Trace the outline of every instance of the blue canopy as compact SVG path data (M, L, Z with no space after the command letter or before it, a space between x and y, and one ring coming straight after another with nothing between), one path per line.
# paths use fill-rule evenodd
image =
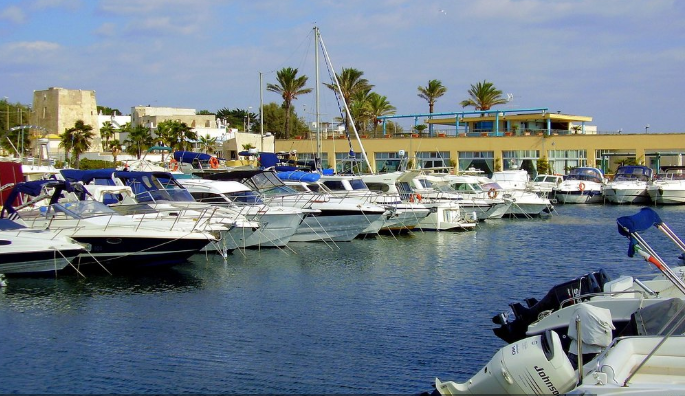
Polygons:
M187 151L177 151L173 153L175 161L183 163L191 163L195 160L202 161L209 161L212 157L211 155L204 153L193 152Z
M629 237L632 233L645 231L646 230L653 226L657 226L663 223L658 214L652 209L648 207L644 207L637 213L633 215L620 217L617 220L618 230L621 235Z
M300 181L309 182L315 182L320 179L321 175L317 173L306 172L302 171L284 171L277 173L278 178L282 180Z
M629 238L628 255L629 257L633 257L635 252L635 247L638 243L635 239L632 234L644 231L653 226L658 226L663 223L658 214L652 209L648 207L640 209L640 212L630 216L624 216L617 219L618 230L620 234Z
M109 169L96 169L88 170L68 169L64 169L60 171L65 180L72 182L77 182L79 181L85 184L89 183L95 179L112 179L112 176L117 169L111 168ZM113 181L111 184L114 185Z
M62 191L73 192L77 192L80 194L79 199L83 199L85 192L81 185L73 185L67 181L55 180L40 180L18 183L12 189L5 204L0 212L0 218L3 218L4 213L12 214L17 212L13 205L15 201L21 193L35 197L41 194L43 187L49 187L55 189L50 201L50 204L56 203L60 199ZM81 187L76 190L74 187Z

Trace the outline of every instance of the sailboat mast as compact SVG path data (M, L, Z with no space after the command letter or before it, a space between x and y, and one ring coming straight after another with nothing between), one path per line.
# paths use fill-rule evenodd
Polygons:
M350 111L342 92L339 82L335 73L335 70L329 57L324 43L319 34L318 33L318 28L315 28L319 37L319 41L326 61L339 94L340 99L344 107L346 114L348 120L350 120L349 125L351 125L353 131L356 139L360 147L361 153L368 167L370 173L374 174L373 168L372 168L365 151L361 140L358 133ZM348 142L350 142L350 149L352 149L350 140L349 135L348 131ZM317 71L318 69L318 61L317 63Z
M320 124L320 110L319 105L320 93L319 70L319 54L318 50L319 34L318 26L313 28L315 33L314 36L315 44L314 48L315 52L315 118L316 127L315 125L317 149L315 164L317 170L322 170L322 142Z
M259 80L260 102L260 126L261 144L260 151L264 152L264 128L263 105L263 79L262 72L259 72Z

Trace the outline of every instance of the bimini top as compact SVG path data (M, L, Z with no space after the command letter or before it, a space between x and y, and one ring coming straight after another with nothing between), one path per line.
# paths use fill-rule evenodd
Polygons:
M183 163L188 163L192 164L193 160L204 161L209 161L212 157L211 155L204 153L193 152L187 151L177 151L173 153L175 161Z

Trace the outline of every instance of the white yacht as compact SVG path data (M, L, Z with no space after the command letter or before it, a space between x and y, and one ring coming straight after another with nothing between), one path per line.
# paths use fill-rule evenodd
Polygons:
M347 200L324 193L300 193L285 184L279 179L274 171L266 170L241 170L203 175L208 180L228 180L237 181L247 186L253 191L258 192L265 203L271 206L283 206L304 209L313 213L305 218L290 241L296 242L321 241L343 242L352 240L362 233L368 226L378 220L385 213L386 209L374 204Z
M613 179L605 184L603 188L603 194L606 201L616 204L646 204L651 202L650 196L647 189L653 178L653 173L652 169L646 166L639 165L619 166Z
M499 196L497 192L483 190L479 181L479 177L472 175L432 174L429 177L433 186L438 186L447 185L450 189L440 189L445 193L454 194L458 194L460 204L465 211L475 211L479 220L494 219L500 219L508 212L513 202L513 200Z
M403 202L399 194L395 194L380 190L371 190L360 176L352 175L323 175L320 180L313 182L285 182L293 188L307 190L313 192L326 192L336 196L351 197L375 204L386 208L386 214L381 219L380 229L376 230L371 226L364 231L386 231L391 233L409 231L415 228L418 223L429 214L429 209L419 203Z
M140 172L114 171L110 169L100 169L98 170L62 170L61 175L70 182L82 182L87 193L82 198L75 195L67 196L73 201L97 197L102 202L108 205L118 213L135 219L160 220L172 220L178 225L185 224L187 228L218 231L220 242L209 244L202 250L217 251L224 255L230 251L249 246L248 239L258 231L261 225L256 221L251 221L229 208L217 208L208 204L195 202L191 195L180 185L172 175L166 172ZM129 187L129 191L121 187Z
M550 213L553 208L551 201L532 192L528 191L529 175L525 170L520 170L495 171L491 178L491 182L481 185L490 194L513 200L513 202L506 215L513 217L536 217Z
M420 171L413 171L400 171L375 175L361 175L362 178L367 185L384 185L383 190L393 194L398 194L405 202L422 204L429 210L429 214L418 223L417 228L424 230L446 231L453 230L470 230L476 227L478 220L477 215L472 212L466 213L460 204L459 196L444 194L427 185L418 178L424 174Z
M87 253L86 248L71 238L49 230L36 230L27 228L7 219L0 219L0 274L13 275L54 275L68 266L78 255Z
M248 246L267 247L283 247L287 245L309 212L301 208L282 206L270 206L265 204L259 195L243 184L233 181L208 180L192 178L193 179L178 179L179 183L186 188L196 201L222 207L228 206L237 208L242 215L249 219L260 223L260 230L252 235L247 241Z
M606 181L601 170L593 167L578 167L571 170L568 176L555 188L555 197L559 203L566 204L591 204L603 202L603 186Z
M210 232L201 231L194 228L194 224L184 224L174 221L135 219L120 215L102 203L93 200L61 203L55 203L35 209L16 209L8 203L21 193L40 198L50 198L52 203L65 191L69 189L69 185L63 181L52 180L21 183L17 184L3 209L19 223L32 229L48 229L69 237L86 246L89 252L79 254L73 264L78 271L87 264L89 268L94 268L98 265L112 271L121 272L149 266L180 264L210 243L216 242L217 237ZM50 193L43 193L49 189L53 189Z
M666 172L659 175L647 188L648 193L652 202L658 205L685 204L685 166L671 166L662 168Z

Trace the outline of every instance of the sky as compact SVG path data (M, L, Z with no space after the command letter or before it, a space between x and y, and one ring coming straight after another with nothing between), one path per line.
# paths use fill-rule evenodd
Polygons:
M427 86L429 80L439 79L448 91L435 103L435 113L461 111L460 101L467 99L470 86L485 80L513 99L499 109L546 108L550 111L591 117L600 132L685 132L685 1L677 0L189 0L0 0L0 95L13 103L31 104L33 91L56 87L95 91L98 105L119 109L126 115L138 105L190 108L200 110L247 109L256 114L261 103L282 102L278 94L264 90L267 83L276 83L276 71L291 66L309 78L307 88L316 86L313 28L317 25L334 69L338 74L343 67L361 70L377 92L385 96L401 115L428 113L428 103L417 95L419 86ZM320 117L323 122L338 116L334 94L324 87L320 91ZM315 94L300 96L294 103L297 113L309 122L315 120ZM322 59L319 68L320 83L332 82Z

